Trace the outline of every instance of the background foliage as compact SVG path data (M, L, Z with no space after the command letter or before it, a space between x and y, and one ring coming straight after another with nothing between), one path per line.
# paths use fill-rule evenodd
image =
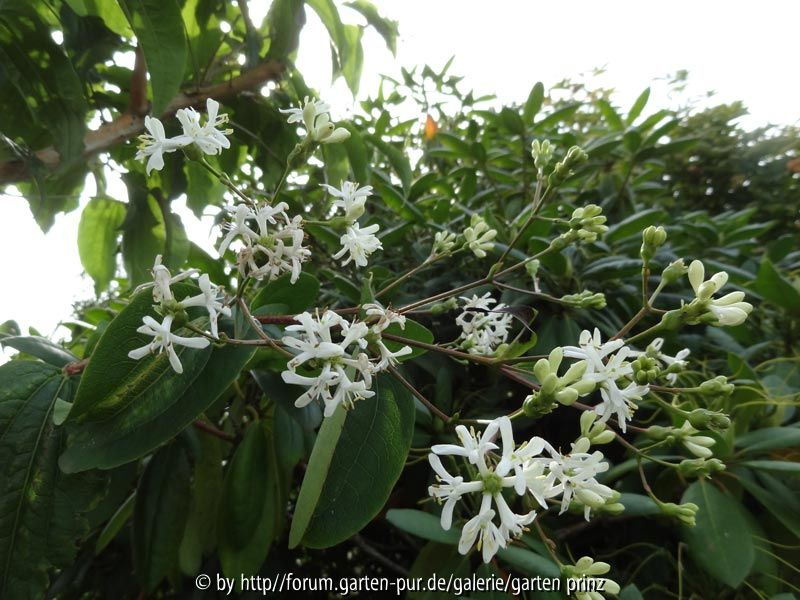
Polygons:
M142 387L145 366L112 359L143 343L133 331L150 306L149 298L127 294L147 278L156 253L174 270L197 266L221 284L232 276L188 238L170 204L184 193L193 212L224 204L225 188L178 153L169 156L165 170L146 178L130 143L147 113L166 116L213 95L231 116L234 146L217 161L237 184L257 195L274 190L297 135L278 112L311 93L292 63L307 10L320 16L331 38L332 68L356 92L363 58L361 31L373 26L394 50L397 27L362 0L339 7L329 0L275 0L264 23L253 23L240 3L205 0L42 1L0 0L0 183L18 186L44 230L59 211L74 210L88 173L99 191L82 212L79 234L80 257L99 295L78 308L70 340L61 346L20 332L14 321L2 324L3 344L21 351L0 375L0 598L191 596L196 573L325 575L486 573L551 574L555 567L535 535L502 553L489 567L469 564L418 498L425 497L430 475L413 450L444 440L441 423L392 380L380 380L377 400L360 406L336 433L315 407L293 408L294 393L280 381L280 355L232 347L185 354L183 377L166 373L157 389ZM543 258L537 294L524 272L503 295L503 302L535 312L533 354L575 342L581 329L596 326L611 336L638 310L641 230L652 223L665 226L670 239L653 261L656 268L680 257L695 257L730 274L733 285L755 299L757 308L745 324L731 329L691 328L668 340L670 348L691 347L697 382L724 373L738 386L730 398L680 397L684 408L704 407L732 414L734 426L717 441L728 470L708 481L685 481L671 472L652 472L652 486L661 500L701 505L694 530L666 521L643 491L634 462L621 445L608 452L616 467L603 480L623 493L624 514L584 523L579 515L544 521L545 530L567 554L610 561L626 598L679 596L706 598L775 597L800 585L797 572L800 501L798 497L800 288L798 131L791 127L743 131L736 126L742 105L662 110L649 105L647 89L630 108L614 106L609 91L567 81L547 91L537 83L522 104L503 107L465 91L447 68L406 70L401 81L385 80L348 127L352 136L300 170L279 198L312 217L326 215L329 201L318 184L349 178L375 187L369 222L380 223L384 252L374 255L368 275L339 268L331 258L338 236L322 227L309 226L314 259L295 288L276 280L252 304L259 314L293 314L311 306L351 306L360 302L367 278L375 288L426 259L435 229L461 230L474 212L500 231L494 259L516 234L536 176L528 148L532 139L549 139L561 150L578 143L590 155L541 214L555 218L589 202L602 206L612 227L600 242ZM469 419L517 409L526 390L492 370L430 353L404 364L403 373L443 411ZM384 297L397 306L483 276L486 266L471 259L439 264ZM525 424L524 431L566 445L578 431L574 413L563 410ZM458 337L451 315L422 314L410 338L443 341ZM511 252L521 259L546 247L554 232L547 220L536 220L522 234L527 246ZM300 486L312 451L332 454L329 477L315 490ZM607 310L574 309L558 299L586 289L607 294ZM357 477L340 469L360 448L384 448L386 454ZM104 194L107 168L125 172L127 203ZM241 337L254 334L239 315L224 326ZM134 68L120 67L117 52L136 53ZM290 534L287 522L291 514L308 527ZM333 523L319 517L326 509L345 517Z

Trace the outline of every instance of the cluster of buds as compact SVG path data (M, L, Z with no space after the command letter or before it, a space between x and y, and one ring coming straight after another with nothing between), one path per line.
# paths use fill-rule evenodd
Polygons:
M330 118L330 105L322 101L315 101L306 97L301 108L280 109L281 113L289 114L288 123L298 123L303 125L306 131L306 138L304 145L312 148L319 144L329 144L342 142L350 137L350 131L341 127L336 127Z
M683 476L687 478L707 478L713 473L725 470L726 466L720 459L714 458L707 459L703 458L696 458L692 459L685 459L678 464L678 472Z
M593 243L598 239L598 236L606 232L608 228L605 224L607 218L603 216L601 207L590 203L589 205L575 209L568 223L570 229L554 239L551 245L554 249L559 250L574 242Z
M606 299L604 294L599 292L593 292L589 290L585 290L579 293L565 295L560 298L560 300L563 304L577 308L587 308L600 309L605 308L607 304Z
M545 168L547 167L551 160L554 152L554 145L548 140L534 140L531 144L531 155L534 161L534 164L537 169L539 177L543 177Z
M656 500L656 503L661 511L667 516L676 518L682 523L693 528L696 524L696 515L699 509L698 505L690 502L681 504L667 503Z
M602 445L612 442L615 438L615 433L607 429L605 423L597 421L598 415L593 411L586 411L581 415L580 424L581 437L587 439L591 445Z
M470 226L465 229L463 233L466 247L470 249L477 258L484 258L488 251L492 250L494 246L493 240L497 235L497 231L491 228L481 216L477 214L473 214L470 222Z
M568 589L573 590L576 600L601 600L605 597L597 590L601 590L606 594L615 596L619 594L621 589L618 583L610 579L602 578L602 584L596 586L592 584L592 580L610 571L610 565L604 562L594 561L591 557L583 556L573 565L561 565L562 576L568 580L572 580L572 584L568 582Z
M640 250L640 254L644 262L647 263L654 257L658 249L666 242L667 234L664 228L660 226L649 226L642 233L643 242Z
M550 186L555 187L559 185L573 173L573 168L580 163L588 160L588 155L584 150L577 146L571 146L566 155L560 162L556 163L552 172L547 179Z
M533 370L536 377L540 383L540 388L527 397L523 403L523 410L526 415L534 417L549 413L557 404L571 405L580 397L588 395L597 387L594 379L584 378L588 366L586 361L579 361L570 366L564 375L559 376L558 371L564 356L562 348L558 347L551 351L548 357L538 360L535 364Z
M435 234L432 249L430 255L431 258L437 257L450 256L457 245L457 237L455 233L447 231L440 231Z

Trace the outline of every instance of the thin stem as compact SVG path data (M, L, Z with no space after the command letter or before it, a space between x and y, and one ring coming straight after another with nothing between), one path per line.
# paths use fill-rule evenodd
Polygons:
M395 367L389 366L388 370L391 374L432 412L435 415L441 420L447 424L452 423L452 418L439 409L432 403L408 381L403 377Z
M425 349L431 351L443 353L448 355L482 364L492 365L497 363L494 358L479 355L475 355L439 346L435 344L431 344L383 332L381 335L382 338L387 339L408 345Z
M292 357L292 353L279 346L273 339L264 332L260 323L254 318L249 309L246 302L242 298L238 298L238 304L243 313L260 338L268 343L271 347L287 356Z
M531 210L529 216L517 232L515 236L508 245L498 260L494 264L490 270L490 273L500 268L508 255L516 244L521 238L527 228L535 218L540 199L542 186L542 179L538 178Z
M375 294L375 298L378 298L408 279L420 271L437 260L442 257L430 255L422 263L398 277Z
M200 419L197 419L193 422L193 426L198 429L228 442L234 443L236 439L236 435L229 434L206 422Z

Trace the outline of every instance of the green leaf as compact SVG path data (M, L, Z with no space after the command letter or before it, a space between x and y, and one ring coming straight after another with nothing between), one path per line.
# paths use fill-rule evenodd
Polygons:
M78 250L82 266L95 282L95 291L98 295L108 287L116 272L116 255L118 244L119 230L125 218L126 208L125 204L114 200L103 198L93 198L83 210L78 228Z
M295 401L299 393L297 386L286 384L282 379L279 373L263 370L253 370L251 374L268 399L274 402L279 406L306 431L312 431L319 427L323 419L321 407L316 403L310 403L301 408L295 407Z
M720 581L734 588L738 587L749 574L755 559L755 550L742 505L729 495L720 491L713 485L703 481L699 481L689 486L681 499L681 503L694 502L699 508L696 518L696 526L692 528L686 527L682 530L690 555L698 566Z
M137 320L124 312L132 310L139 314L151 300L145 290L111 323L101 339L80 384L76 404L70 416L70 437L68 446L61 459L61 467L68 472L97 468L108 469L131 461L150 452L176 435L207 409L232 383L255 352L255 347L229 345L201 350L189 349L180 356L185 369L182 375L174 373L168 363L162 365L164 357L142 359L143 365L130 365L126 348L116 342ZM78 401L90 403L94 400L90 407L82 407L85 415L73 423ZM113 363L115 368L103 368L107 361ZM221 328L231 333L230 326ZM99 372L94 364L101 364ZM124 316L124 322L117 323Z
M401 329L399 324L395 323L386 328L385 333L403 337L412 340L428 344L432 344L434 340L434 336L432 332L424 326L413 320L406 318L405 328ZM397 359L401 362L415 358L427 352L426 349L415 346L411 346L412 352ZM384 338L383 342L390 351L395 352L399 351L405 344Z
M622 493L618 502L622 503L625 507L624 516L645 516L662 514L661 510L655 502L648 496L640 494L630 493Z
M396 46L398 34L398 23L394 21L381 16L373 3L366 0L355 0L350 2L346 2L345 5L360 13L366 19L367 23L377 31L383 38L388 48L394 56L396 53Z
M67 4L80 16L96 16L102 19L106 27L118 35L125 37L130 37L132 32L124 13L117 2L106 0L66 0Z
M0 344L13 348L23 353L28 354L54 366L62 367L79 359L69 351L45 338L37 336L9 336L7 337L0 337Z
M357 96L363 65L363 47L362 42L363 28L357 25L344 25L343 33L347 50L342 62L342 72L346 82L353 95Z
M742 449L743 452L754 452L796 446L800 445L800 428L790 427L768 427L749 432L736 438L735 442L735 446Z
M764 257L761 262L757 276L751 287L755 291L767 300L781 308L785 309L794 314L800 314L800 292L779 272L768 258Z
M258 308L268 305L282 304L286 306L288 313L294 315L301 313L308 308L316 303L319 297L320 283L314 276L303 272L295 283L291 284L291 275L287 273L279 277L262 288L250 304L251 311L255 314L259 314Z
M134 491L125 501L113 515L101 532L95 544L95 555L99 554L118 534L132 516L136 496Z
M219 553L223 571L229 577L251 576L258 572L267 555L275 533L275 518L278 507L276 500L276 479L269 453L270 448L263 425L255 422L248 427L242 442L238 448L226 475L217 528L219 532Z
M408 191L412 178L412 172L408 158L400 149L385 141L380 137L376 135L370 135L363 138L366 140L380 151L387 159L389 163L394 169L402 183L404 191Z
M800 537L800 501L795 493L778 479L773 476L763 472L758 473L760 483L752 476L751 472L744 470L734 471L743 488L758 501L779 521L796 536Z
M754 460L750 461L745 461L740 464L744 465L753 469L778 473L785 473L795 475L800 475L800 463L794 462L775 460Z
M626 121L628 125L632 124L640 115L648 102L650 95L650 88L648 87L637 97L628 114Z
M407 390L384 374L374 380L375 396L357 404L349 413L334 452L321 494L308 527L302 539L306 546L314 548L330 547L343 541L362 529L382 509L403 469L409 451L414 425L414 402Z
M188 52L188 47L180 8L175 0L120 0L144 53L152 87L152 113L157 116L161 115L180 89L185 71Z
M66 475L58 469L57 458L64 441L64 431L53 424L52 413L56 398L68 396L69 381L63 380L59 369L41 362L13 361L0 367L0 486L0 598L31 599L43 598L48 587L48 572L67 567L75 557L77 540L89 530L83 513L92 508L103 481L95 475Z
M597 107L612 130L616 131L620 131L624 129L624 125L620 116L607 100L599 99L596 102Z
M177 565L179 548L185 525L190 498L190 466L184 445L173 443L160 450L148 463L137 488L133 518L133 532L132 539L134 568L145 593L152 593L163 578L174 570Z
M544 97L544 87L542 82L537 82L531 90L523 108L523 118L526 123L531 123L541 108Z
M446 530L442 529L439 517L429 513L414 509L390 509L386 515L386 519L393 525L406 532L419 537L436 542L454 545L458 544L460 534L456 527Z
M289 535L289 548L294 548L301 542L310 524L321 495L339 439L340 439L348 412L340 405L331 417L325 418L319 431L313 448L299 493Z
M306 20L303 0L276 0L272 2L266 21L268 23L270 43L267 58L284 61L297 51L300 32L305 24Z

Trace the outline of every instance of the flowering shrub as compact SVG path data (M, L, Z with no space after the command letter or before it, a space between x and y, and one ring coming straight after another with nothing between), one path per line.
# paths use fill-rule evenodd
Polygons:
M696 140L668 138L682 119L664 110L645 116L646 92L623 117L600 92L585 99L577 86L568 102L546 97L539 83L523 105L494 110L458 88L457 79L426 68L363 104L353 120L333 123L334 107L315 97L296 72L267 96L229 95L233 82L199 94L186 107L164 101L165 65L152 61L154 112L142 116L138 142L112 149L107 168L124 165L128 203L97 196L83 210L80 254L101 295L78 308L71 339L60 345L3 324L1 343L21 352L0 369L0 565L0 597L18 598L115 594L168 596L214 572L235 579L297 571L312 577L368 573L408 577L548 577L592 583L574 597L746 597L748 589L773 595L792 585L791 552L799 532L796 489L796 357L788 355L796 339L800 293L789 278L797 258L782 229L772 242L761 235L787 225L749 223L753 211L676 214L660 208L682 195L663 158L677 162ZM268 19L271 60L287 56L303 3L277 2ZM217 209L211 240L189 240L168 202L184 192L191 210ZM348 27L336 19L330 27L342 74L355 85ZM411 99L428 118L405 123L392 116L396 106ZM360 3L353 3L391 42L392 27ZM113 23L113 15L100 11L84 24ZM134 10L165 11L161 3L144 2ZM256 44L246 23L235 34ZM152 52L147 36L136 30L146 54Z

